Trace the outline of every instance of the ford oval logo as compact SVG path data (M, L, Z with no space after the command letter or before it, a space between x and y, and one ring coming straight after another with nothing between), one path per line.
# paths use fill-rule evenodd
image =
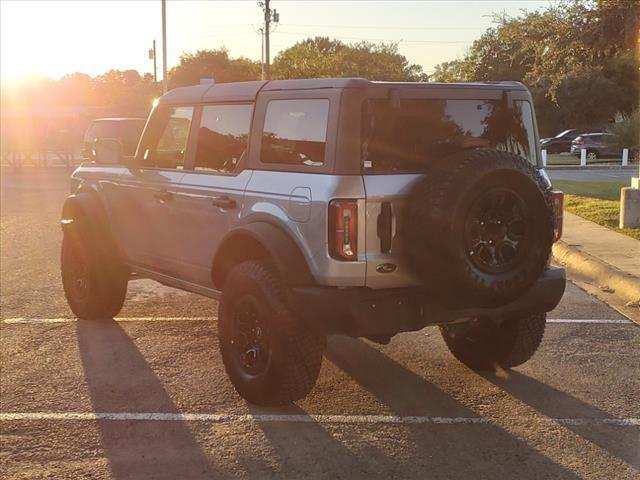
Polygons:
M382 274L391 273L395 271L397 267L395 264L391 263L384 263L377 266L376 269L377 272Z

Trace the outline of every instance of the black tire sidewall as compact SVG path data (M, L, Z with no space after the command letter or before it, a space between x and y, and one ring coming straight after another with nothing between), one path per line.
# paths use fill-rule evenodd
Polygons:
M220 350L225 368L237 392L251 403L266 406L278 406L285 405L302 398L308 394L314 386L320 372L325 344L325 335L297 317L291 312L286 303L286 287L282 284L277 270L268 261L250 260L236 265L224 282L219 310L218 337ZM266 369L258 375L249 375L236 357L238 354L231 343L234 337L234 311L239 302L249 296L260 304L259 311L265 312L259 321L267 330L267 339L269 343L270 359Z
M232 272L225 284L220 304L219 319L219 335L220 349L225 366L233 384L243 397L255 403L260 403L263 398L272 396L274 388L282 382L282 365L286 360L286 356L282 350L282 346L278 340L277 312L282 310L281 306L274 304L273 293L268 291L268 286L252 277L239 272ZM269 363L265 371L253 376L246 373L240 364L232 343L234 336L234 317L235 309L241 300L251 296L259 306L260 313L264 315L261 320L267 327L267 339L271 353Z
M128 271L113 251L105 251L104 244L94 240L79 221L75 226L64 233L61 252L61 274L64 292L72 312L80 319L111 319L120 312L126 296L128 280ZM71 263L79 260L84 263L87 270L88 282L88 290L84 298L78 298L71 284Z

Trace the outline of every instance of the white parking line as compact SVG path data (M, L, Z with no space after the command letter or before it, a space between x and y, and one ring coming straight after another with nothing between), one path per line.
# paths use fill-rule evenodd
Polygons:
M214 321L214 317L115 317L116 322L143 322L160 321L164 322L179 321ZM552 324L633 324L632 321L625 319L547 319L547 323ZM70 323L77 322L77 318L27 318L20 317L16 318L3 319L2 322L6 324L15 324L62 323Z
M114 413L92 412L29 412L27 413L0 413L0 421L152 421L176 421L199 422L232 423L246 423L250 422L263 423L317 423L350 424L494 424L494 419L483 417L456 417L422 416L366 415L341 415L257 414L253 415L249 414L173 413L138 413L120 412ZM571 426L596 426L600 425L623 426L640 426L640 418L548 418L544 419L547 423Z
M626 319L547 319L547 323L558 323L560 324L565 323L569 324L573 323L582 324L629 324L634 322Z
M136 322L159 321L164 321L168 322L173 321L213 321L213 317L116 317L114 320L118 322ZM48 323L73 323L79 320L75 318L29 318L20 317L16 318L11 318L2 320L3 323L12 324Z

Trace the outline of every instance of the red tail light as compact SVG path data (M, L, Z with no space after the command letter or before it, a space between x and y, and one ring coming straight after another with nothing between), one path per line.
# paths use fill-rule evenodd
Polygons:
M329 252L332 257L340 260L357 261L357 201L353 200L333 200L329 206Z
M556 242L560 239L562 235L563 223L563 215L564 193L561 191L552 191L551 195L554 211L555 224L554 229L554 242Z
M575 139L573 143L578 144L576 145L580 145L584 144L584 140L580 137L576 138L578 139Z

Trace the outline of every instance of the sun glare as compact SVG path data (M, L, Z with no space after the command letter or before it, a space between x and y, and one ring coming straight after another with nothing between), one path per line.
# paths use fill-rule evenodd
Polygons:
M154 2L128 2L126 9L118 8L118 2L36 1L0 1L0 78L4 81L40 74L54 79L73 72L83 72L92 75L100 74L112 68L130 68L145 69L146 50L132 52L131 43L148 33L142 28L133 28L131 23L145 15ZM138 58L142 64L133 64Z

